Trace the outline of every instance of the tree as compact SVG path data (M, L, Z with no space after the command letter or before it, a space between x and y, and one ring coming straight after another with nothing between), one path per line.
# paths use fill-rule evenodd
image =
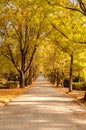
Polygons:
M84 0L77 0L77 2L76 3L78 2L79 4L80 9L76 8L78 7L78 4L77 5L77 7L73 7L76 6L76 4L73 4L72 3L72 7L67 7L65 8L69 9L73 11L77 11L84 15L85 17L86 15L86 1ZM85 94L84 98L86 101L86 91ZM84 24L83 22L83 25L86 25L86 20ZM82 42L85 44L86 42ZM86 33L85 32L85 34L86 34Z
M21 3L17 3L17 1L13 3L11 2L6 3L5 7L5 11L7 12L4 13L5 17L2 21L3 21L4 25L3 31L4 29L3 37L4 35L4 40L2 41L1 50L1 54L10 60L19 73L20 75L20 85L22 88L25 84L25 76L29 69L30 69L33 59L35 53L42 40L52 31L50 30L45 33L45 25L44 23L45 21L43 13L41 10L41 8L39 9L38 5L36 8L35 4L26 6L29 4L28 1L22 1Z
M77 11L86 16L86 1L85 0L77 0L78 1L74 0L70 2L72 3L72 7L65 7L66 9L69 9L73 11ZM79 7L80 7L80 9L77 7L76 6L78 6L78 4L77 3L79 3ZM75 7L74 7L75 6Z

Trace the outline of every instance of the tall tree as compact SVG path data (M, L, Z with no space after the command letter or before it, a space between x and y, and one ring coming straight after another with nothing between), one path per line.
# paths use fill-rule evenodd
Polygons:
M52 30L48 30L45 34L45 26L44 21L45 23L44 15L41 9L41 8L37 7L39 6L29 2L28 0L25 2L24 0L20 2L22 3L16 1L13 3L10 1L7 2L4 9L5 11L4 16L5 14L5 18L2 20L4 24L4 29L3 27L4 34L3 32L4 38L2 42L1 49L1 54L3 55L10 60L17 70L19 72L20 76L20 86L23 87L25 83L25 75L28 71L30 69L33 58L36 51L41 42L51 31Z

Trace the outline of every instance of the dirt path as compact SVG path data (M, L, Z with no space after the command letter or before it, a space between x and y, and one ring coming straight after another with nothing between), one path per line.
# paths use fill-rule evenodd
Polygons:
M32 88L25 94L16 98L6 106L1 107L0 110L0 130L86 130L86 110L77 104L73 102L72 103L72 99L67 97L62 93L55 88L53 88L51 84L45 80L42 76L40 76L37 82L34 83Z

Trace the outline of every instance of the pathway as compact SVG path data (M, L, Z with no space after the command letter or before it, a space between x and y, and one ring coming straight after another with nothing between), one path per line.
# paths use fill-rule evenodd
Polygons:
M27 93L16 98L6 106L0 107L0 130L86 130L86 110L77 104L73 102L71 98L66 97L63 93L59 92L56 88L53 88L51 84L42 77L44 76L40 76L37 82L36 81Z

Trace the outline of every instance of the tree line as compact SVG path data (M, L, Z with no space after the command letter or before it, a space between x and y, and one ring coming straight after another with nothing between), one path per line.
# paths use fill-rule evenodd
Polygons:
M86 4L84 0L72 0L74 1L66 0L60 0L59 2L55 0L54 1L48 0L37 0L39 1L31 0L33 1L25 0L27 1L21 0L10 0L4 1L6 0L1 0L0 7L0 57L1 61L2 61L0 66L2 67L1 74L3 75L7 72L12 71L16 72L19 76L20 86L21 88L28 84L32 82L32 78L37 76L40 71L40 64L44 66L44 71L47 74L54 84L55 80L55 76L57 79L57 86L59 82L59 77L61 77L62 81L62 85L64 80L65 75L69 76L70 82L69 92L70 91L72 91L72 84L73 76L76 75L84 75L85 69L85 52L86 44L85 46L86 41L85 37L86 31ZM43 61L39 60L42 59L43 57ZM47 47L48 44L48 49ZM42 54L42 58L41 57Z

